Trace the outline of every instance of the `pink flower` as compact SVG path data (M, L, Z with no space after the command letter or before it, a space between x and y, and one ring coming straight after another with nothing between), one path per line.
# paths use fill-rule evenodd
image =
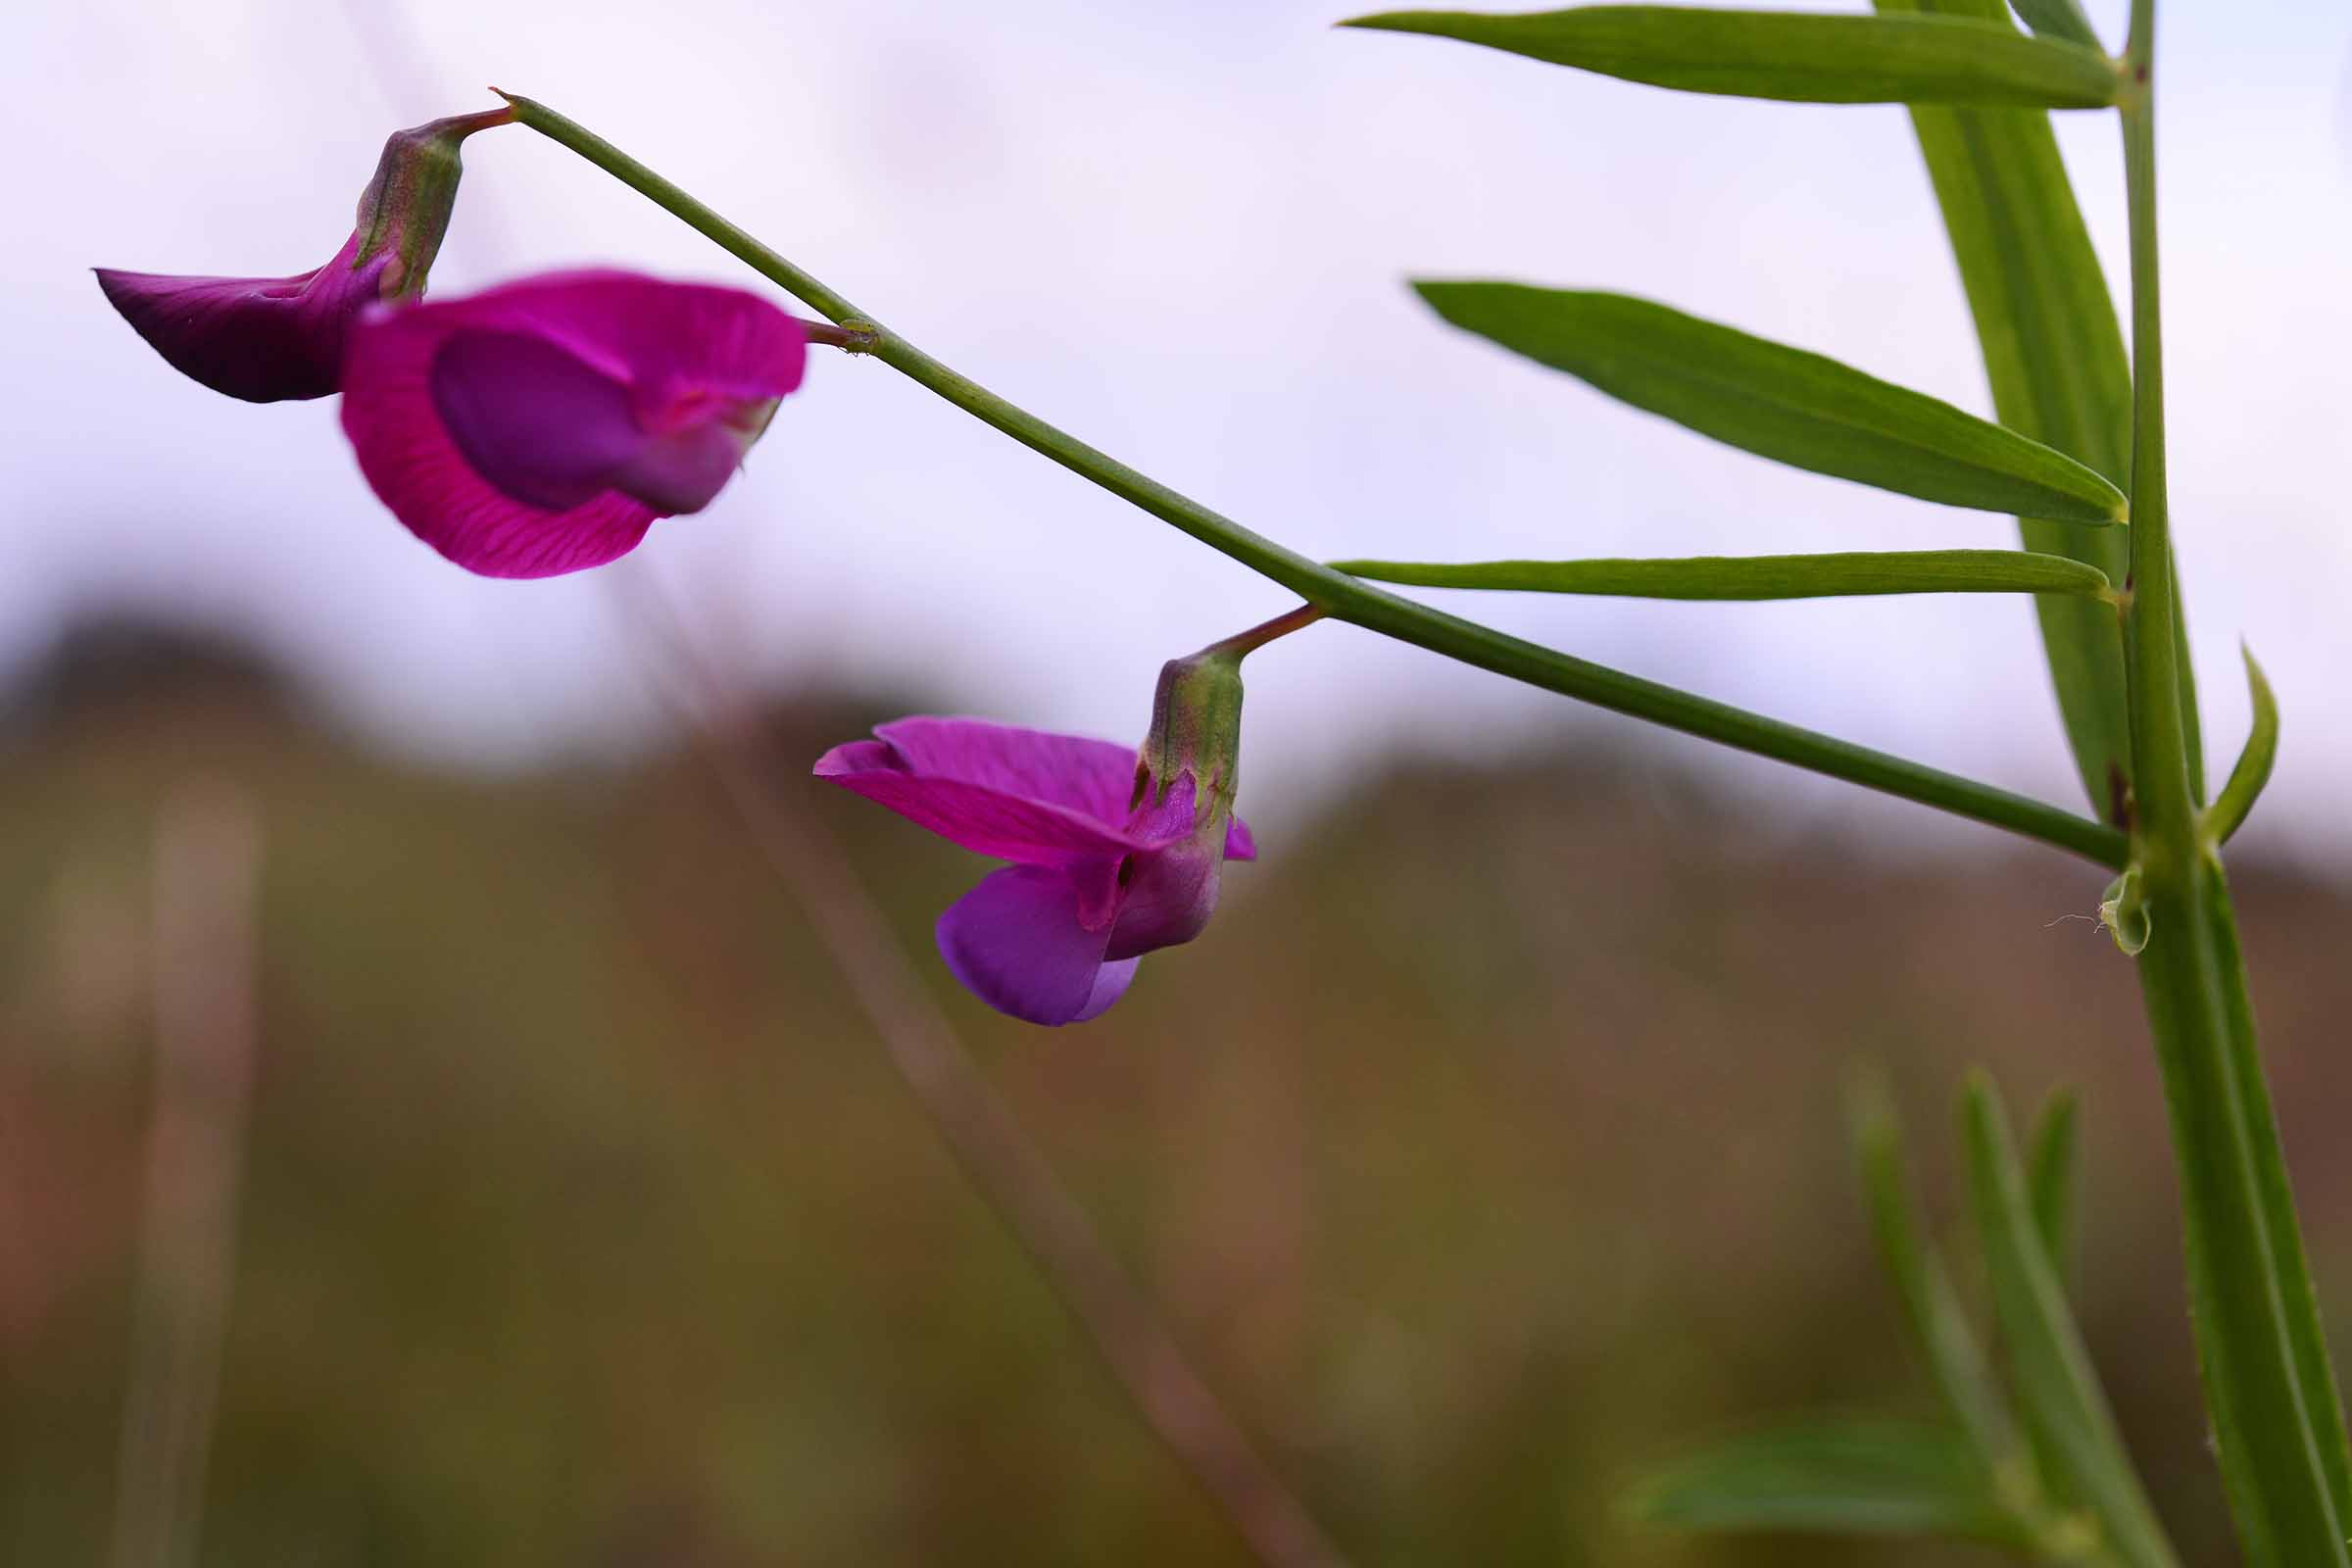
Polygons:
M457 301L369 310L354 327L345 354L342 425L376 495L419 538L456 564L491 577L542 577L599 565L634 549L657 517L698 512L713 499L805 371L807 325L756 296L730 288L669 282L615 270L544 274Z
M202 385L252 402L319 398L336 391L348 327L360 311L378 300L419 297L448 222L461 174L460 144L474 131L512 121L513 110L446 119L395 133L387 140L375 174L362 195L355 230L330 262L308 272L273 278L166 275L100 269L95 272L108 301L168 363Z
M1189 767L1171 779L1141 766L1136 753L1108 743L960 718L909 717L877 727L876 738L838 746L818 760L814 771L974 852L1014 862L988 875L939 918L935 939L956 978L992 1007L1034 1024L1059 1025L1096 1018L1125 993L1143 954L1196 938L1214 910L1223 860L1255 858L1253 839L1214 781L1201 787Z

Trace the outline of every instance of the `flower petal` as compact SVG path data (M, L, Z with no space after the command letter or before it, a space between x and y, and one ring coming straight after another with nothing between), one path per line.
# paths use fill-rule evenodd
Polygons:
M538 577L599 565L636 547L654 519L707 503L735 466L714 464L705 430L715 422L738 444L753 412L800 384L806 362L806 328L762 299L737 290L603 271L546 274L460 300L368 313L354 329L346 361L343 423L372 489L414 533L462 566L493 576ZM547 394L584 421L576 430L530 415L534 391ZM614 388L626 390L625 412L642 438L625 442L613 414ZM439 357L460 334L474 334L452 368L434 384ZM466 433L461 442L441 405L446 398ZM574 502L609 459L602 485ZM537 340L541 350L518 350L513 338Z
M533 508L559 513L584 504L610 489L617 472L640 455L651 439L635 420L628 383L587 363L556 341L527 332L464 326L448 333L434 352L426 377L432 404L459 452L478 474L500 493Z
M1133 977L1136 962L1103 963L1104 930L1088 930L1078 919L1078 893L1068 880L1053 870L1014 865L990 874L940 916L935 935L943 958L960 983L994 1008L1024 1021L1053 1027L1093 1018L1116 1001Z
M1229 820L1225 843L1225 858L1230 861L1250 861L1257 858L1257 850L1252 832L1237 814Z
M645 424L656 433L695 417L702 399L713 397L744 404L783 397L801 385L807 361L807 326L760 297L730 287L677 282L620 270L595 270L545 273L429 309L465 313L470 324L500 325L544 336L627 380L635 390Z
M1131 984L1140 965L1140 957L1105 961L1098 973L1094 987L1086 1005L1070 1022L1077 1023L1089 1021L1104 1012L1123 996Z
M1102 765L1117 748L1102 743L963 719L910 718L877 727L878 740L848 743L825 754L812 770L976 853L1035 865L1069 867L1088 860L1111 861L1152 842L1113 826L1125 813L1107 819L1076 803L1099 804L1105 778Z
M865 766L884 743L864 742L835 749L819 760L813 771L975 853L1028 864L1067 868L1085 859L1114 861L1137 847L1117 831L1064 808L953 780L923 777L889 765Z
M414 320L432 306L398 313L355 331L350 347L341 418L367 479L377 496L410 530L447 559L483 575L514 578L544 577L601 564L626 553L640 542L657 514L642 503L607 490L570 509L551 510L517 500L497 489L468 464L434 405L429 378L438 336L430 323Z
M1127 958L1193 940L1204 929L1214 911L1220 891L1222 858L1217 849L1188 841L1163 848L1141 852L1130 858L1122 871L1117 914L1105 951L1115 958Z
M742 465L750 446L762 434L778 400L768 399L754 403L725 402L704 420L654 436L613 477L613 487L668 514L692 514L708 506Z
M875 734L896 749L909 770L932 777L949 778L1060 806L1109 825L1126 825L1136 777L1136 751L1107 742L960 717L911 716L876 727Z
M356 232L328 264L312 271L281 278L180 276L96 269L97 280L110 303L169 364L202 384L232 397L255 402L318 398L337 389L347 327L355 312L376 299L389 253L355 268L360 237Z

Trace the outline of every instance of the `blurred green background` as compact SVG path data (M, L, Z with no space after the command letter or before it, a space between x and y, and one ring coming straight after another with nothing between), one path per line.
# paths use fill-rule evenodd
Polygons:
M256 800L266 840L258 977L260 1059L199 1557L205 1564L1226 1563L1246 1558L940 1148L708 769L690 753L493 777L420 769L358 748L280 677L232 646L118 624L75 633L0 718L0 1560L38 1565L102 1561L113 1524L150 1081L148 886L158 805L192 778L232 779ZM2231 1557L2192 1380L2161 1109L2128 968L2090 924L2097 874L1987 836L1963 857L1820 837L1677 773L1611 724L1501 764L1398 762L1228 878L1228 904L1200 943L1152 959L1130 999L1099 1025L1050 1033L1006 1023L956 993L930 953L928 923L981 869L966 855L807 778L815 753L919 702L799 694L764 711L764 785L842 836L987 1070L1233 1407L1358 1562L1701 1565L1989 1562L1975 1553L1823 1543L1678 1541L1630 1526L1614 1505L1628 1479L1699 1439L1798 1407L1928 1408L1871 1256L1844 1152L1840 1089L1857 1061L1892 1077L1938 1219L1954 1220L1948 1101L1965 1064L1989 1065L2019 1110L2063 1081L2086 1102L2081 1317L2153 1490L2191 1563ZM2240 869L2247 942L2324 1296L2352 1300L2352 1152L2341 1139L2352 888L2255 862Z

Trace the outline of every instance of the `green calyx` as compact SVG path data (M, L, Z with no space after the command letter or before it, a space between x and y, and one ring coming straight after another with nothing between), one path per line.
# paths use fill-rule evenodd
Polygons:
M381 276L380 296L390 301L421 297L427 274L446 232L462 173L461 143L475 131L510 122L516 117L511 106L472 115L447 118L393 133L386 141L376 172L361 196L356 223L361 239L354 265L361 267L389 248L393 258Z
M1240 664L1249 654L1325 617L1325 609L1309 603L1164 665L1156 687L1151 727L1140 749L1130 808L1163 805L1173 784L1189 773L1194 782L1198 831L1219 830L1230 817L1238 784L1238 751L1243 693Z
M1219 832L1230 815L1238 786L1238 758L1243 690L1240 668L1243 653L1226 644L1164 663L1156 686L1151 725L1138 753L1136 781L1129 808L1163 805L1174 783L1188 774L1194 781L1196 819L1204 832L1212 823Z

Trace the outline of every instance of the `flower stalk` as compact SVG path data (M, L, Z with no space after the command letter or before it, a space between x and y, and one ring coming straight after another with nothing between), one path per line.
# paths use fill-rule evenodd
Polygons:
M674 215L820 314L867 338L863 351L1022 444L1305 599L1329 616L1554 693L2039 840L2112 869L2122 869L2130 847L2123 831L2028 797L1710 700L1534 644L1380 589L1292 551L1134 469L959 374L858 311L849 300L618 148L542 103L503 92L520 122L565 147Z

